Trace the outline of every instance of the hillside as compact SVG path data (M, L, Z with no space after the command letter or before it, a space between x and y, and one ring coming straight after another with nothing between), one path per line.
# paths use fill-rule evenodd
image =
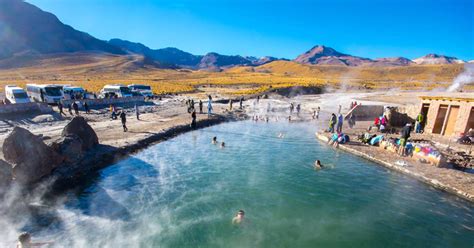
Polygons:
M52 14L44 11L30 4L20 0L2 0L0 3L0 58L7 58L19 53L25 54L44 54L95 51L104 52L114 54L126 54L121 49L111 45L104 41L95 38L86 33L78 31L71 27L60 22L58 18Z

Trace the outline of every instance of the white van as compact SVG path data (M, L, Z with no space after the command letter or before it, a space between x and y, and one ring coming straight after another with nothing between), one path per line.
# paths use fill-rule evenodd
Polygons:
M85 98L85 90L81 87L75 86L71 86L67 85L62 88L64 99L68 100L75 99L81 99Z
M12 85L7 85L5 88L5 97L9 102L13 104L20 103L26 103L30 102L30 99L29 99L27 94L26 91L19 87Z
M116 85L105 85L103 89L101 90L100 94L102 98L105 98L107 94L108 95L120 97L130 97L133 95L132 94L131 90L127 87L123 85L118 84Z
M32 101L41 102L45 102L49 104L55 104L57 103L63 98L62 89L63 86L57 85L45 85L31 84L27 84L26 89L27 92L29 96Z
M150 97L153 96L153 93L150 86L147 85L133 84L132 85L128 85L132 92L137 92L146 97Z

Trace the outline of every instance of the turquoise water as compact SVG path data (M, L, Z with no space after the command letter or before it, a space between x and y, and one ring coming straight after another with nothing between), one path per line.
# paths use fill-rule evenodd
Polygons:
M97 178L93 178L79 190L68 194L63 207L58 210L59 224L49 227L44 235L54 237L57 245L70 245L74 247L472 247L474 243L474 210L470 204L426 185L357 157L330 148L314 139L315 125L306 123L256 123L247 121L219 125L185 134L153 146L101 171ZM240 209L246 210L247 222L237 227L231 224L232 217ZM317 158L330 168L316 171L311 167ZM210 142L213 136L226 143L224 150ZM277 138L281 131L285 138Z

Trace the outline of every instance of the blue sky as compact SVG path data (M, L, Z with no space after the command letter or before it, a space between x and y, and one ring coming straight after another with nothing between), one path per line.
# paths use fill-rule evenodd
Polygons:
M317 44L323 44L344 53L371 58L401 56L413 59L431 53L435 53L453 56L466 60L474 60L474 0L374 0L360 1L338 0L253 0L129 0L28 0L26 1L54 14L63 22L103 40L119 38L142 43L152 48L175 47L196 54L204 54L208 52L217 52L222 54L252 56L263 56L268 55L292 59Z

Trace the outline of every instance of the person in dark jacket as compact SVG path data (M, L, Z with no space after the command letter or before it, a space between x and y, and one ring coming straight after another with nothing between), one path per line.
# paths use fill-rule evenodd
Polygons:
M124 111L122 110L120 114L120 117L122 124L124 132L127 132L128 130L127 126L126 125L126 115Z
M402 156L406 156L406 145L411 133L412 125L409 123L403 127L403 128L401 132L400 144L399 149L399 154Z
M191 114L192 120L191 124L191 128L195 129L196 127L196 112L194 109L193 112Z
M74 101L72 104L72 108L74 109L75 115L79 115L79 108L78 104Z

